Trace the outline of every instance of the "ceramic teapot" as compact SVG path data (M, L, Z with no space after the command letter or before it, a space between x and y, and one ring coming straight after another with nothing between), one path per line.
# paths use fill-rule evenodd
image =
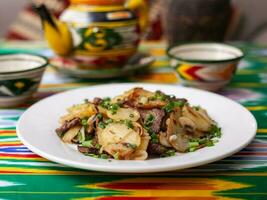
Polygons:
M86 69L102 69L118 67L122 66L128 59L136 53L140 38L147 24L148 9L146 3L142 0L70 0L70 5L61 15L58 20L53 16L49 12L43 4L36 6L36 10L40 17L41 18L45 37L49 45L58 56L58 58L66 61L67 62L71 62L79 68Z

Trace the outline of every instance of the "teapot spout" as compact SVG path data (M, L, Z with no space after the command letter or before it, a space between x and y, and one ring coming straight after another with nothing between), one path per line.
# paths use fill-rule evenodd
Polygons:
M41 19L44 33L44 35L49 45L53 50L56 54L63 56L69 55L71 52L73 48L72 37L67 25L67 24L58 20L53 16L52 16L48 10L45 5L41 4L41 5L35 7L36 12L37 12Z

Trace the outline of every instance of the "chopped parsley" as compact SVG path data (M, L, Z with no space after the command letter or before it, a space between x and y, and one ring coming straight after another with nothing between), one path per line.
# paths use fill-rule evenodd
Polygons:
M107 125L113 122L113 120L112 119L109 119L105 120L104 124L105 122L105 125Z
M111 102L111 99L107 97L105 98L104 98L100 104L101 107L108 109L111 104L110 100Z
M176 107L182 107L186 104L185 103L184 101L172 101L170 102L163 107L164 110L169 113L173 111Z
M98 125L98 127L102 128L100 129L105 129L106 126L104 122L99 122Z
M106 154L100 154L99 158L104 159L108 159L110 157Z
M111 104L108 108L109 112L110 110L112 115L116 114L119 108L120 108L119 104Z
M100 121L103 117L104 116L100 113L99 112L96 116Z
M146 116L145 124L144 122L145 127L151 127L155 118L154 115L150 114L148 114L147 118Z
M131 120L125 120L124 122L127 126L129 128L133 129L134 128L133 124Z
M212 137L216 137L220 138L222 134L221 129L221 128L216 125L212 125L209 131L210 135L214 136Z
M133 116L135 115L131 113L129 116L131 118L135 117Z
M189 148L196 147L198 147L200 145L199 142L189 142Z
M82 127L79 132L78 135L78 140L80 143L84 142L86 138L85 137L85 129L86 128Z
M113 155L114 159L118 160L119 158L119 153L117 152Z
M151 136L151 142L154 144L158 144L159 142L158 135L155 133L153 133L149 136Z
M156 91L154 96L150 97L150 100L157 100L164 101L169 97L166 95L160 91Z
M84 147L93 147L92 142L92 140L87 140L89 141L83 141L81 145Z
M97 143L95 146L96 149L100 149L101 147L101 145Z
M168 157L175 156L176 155L176 151L172 149L170 149L166 151L163 155L163 157Z
M86 126L87 126L87 124L88 118L85 118L81 120L81 125Z
M117 113L117 112L120 107L118 103L113 104L111 103L111 99L109 98L104 98L102 102L101 101L100 106L104 108L109 110L109 112L110 110L112 115L113 113L113 115Z
M197 111L199 111L201 108L199 105L197 106L193 106L193 108Z

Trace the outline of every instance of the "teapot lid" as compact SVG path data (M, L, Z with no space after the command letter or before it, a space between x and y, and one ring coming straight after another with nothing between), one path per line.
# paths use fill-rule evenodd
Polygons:
M124 5L126 1L127 0L71 0L69 1L73 4L81 4L96 5Z

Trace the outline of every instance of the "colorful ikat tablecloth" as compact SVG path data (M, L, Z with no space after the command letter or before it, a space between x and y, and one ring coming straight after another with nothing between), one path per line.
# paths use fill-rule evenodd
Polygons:
M230 199L256 199L263 200L267 199L267 48L249 44L234 44L246 51L246 56L242 61L235 77L231 84L220 93L240 103L253 113L257 120L258 124L257 136L251 144L237 154L217 162L191 169L163 173L143 174L116 174L81 170L64 166L47 160L33 153L25 147L17 137L15 127L20 116L30 105L39 100L56 93L80 87L87 87L91 85L114 82L146 82L172 84L179 84L179 80L169 66L165 51L165 43L151 42L141 44L140 50L151 54L156 57L156 61L151 68L151 72L114 80L83 80L71 78L58 73L52 67L48 67L39 90L34 99L20 107L9 109L0 109L0 200L41 200L56 199L65 200L69 199L82 200L96 199L100 200L123 199L137 200L142 199L146 200L163 199L184 199L191 200L195 199L208 200L219 199L223 200ZM0 47L0 53L26 52L37 53L50 57L52 53L43 43L1 42Z

